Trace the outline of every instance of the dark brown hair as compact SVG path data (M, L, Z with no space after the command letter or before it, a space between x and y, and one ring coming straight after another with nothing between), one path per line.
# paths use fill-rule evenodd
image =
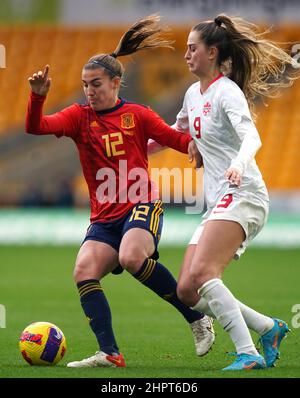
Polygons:
M256 96L269 97L275 97L279 94L279 90L283 87L291 86L294 80L299 77L292 73L290 67L296 64L290 55L286 52L277 44L265 38L268 31L260 33L257 26L240 18L234 18L223 15L219 15L212 21L208 21L202 22L194 26L191 30L199 32L200 38L207 46L215 46L218 50L218 54L217 63L223 73L235 82L241 89L244 93L248 101L251 112L254 116L254 100Z
M161 35L164 31L159 24L160 20L160 16L157 13L140 20L130 27L121 38L115 50L110 54L99 54L94 56L89 59L88 63L84 65L84 69L89 69L104 68L105 72L112 78L116 76L122 77L125 69L117 57L129 55L142 50L163 47L167 47L172 48L172 42Z

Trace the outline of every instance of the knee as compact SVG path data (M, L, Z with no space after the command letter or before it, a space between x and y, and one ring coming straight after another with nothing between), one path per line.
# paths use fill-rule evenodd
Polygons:
M126 252L122 253L120 253L119 260L120 265L125 269L131 274L134 274L138 272L145 260L145 256L141 255L137 251L133 250L127 250Z
M177 297L183 302L184 302L184 300L187 295L187 288L186 284L183 283L179 280L177 284L176 293L177 293Z
M77 261L76 261L73 273L73 278L76 284L77 283L89 279L93 279L93 278L89 272L89 268L87 262L82 259L77 259Z
M199 298L197 291L192 284L190 279L186 279L184 280L182 279L178 281L177 288L177 296L181 302L190 307L192 307L198 302Z
M216 265L204 260L201 260L196 263L192 263L190 270L190 276L191 282L195 289L198 291L198 289L202 287L202 285L208 281L208 280L216 278L218 273L216 270L218 268Z
M181 302L182 302L186 305L191 306L193 305L195 300L193 296L194 296L194 289L192 289L192 287L190 283L187 283L187 281L179 280L177 286L177 296Z

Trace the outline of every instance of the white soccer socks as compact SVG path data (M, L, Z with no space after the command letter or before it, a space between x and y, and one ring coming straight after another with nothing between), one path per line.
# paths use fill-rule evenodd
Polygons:
M192 307L190 308L192 309L203 313L211 317L212 318L216 319L216 317L212 311L209 305L208 304L207 300L203 297L201 297L199 301Z
M205 304L202 298L205 299L211 311L222 326L226 332L228 332L236 348L237 354L245 353L254 355L258 355L253 342L249 331L238 304L236 300L230 291L223 283L221 280L216 278L217 279L212 279L206 282L198 291L201 298L197 304L192 309L200 311L198 310L204 311L203 307Z
M249 307L241 302L237 300L238 305L241 311L243 317L247 325L247 327L259 334L261 336L263 335L272 329L274 325L274 323L273 319L258 312Z

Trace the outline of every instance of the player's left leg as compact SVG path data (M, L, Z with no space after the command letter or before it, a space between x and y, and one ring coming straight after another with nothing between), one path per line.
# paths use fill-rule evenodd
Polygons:
M282 340L286 335L288 331L288 326L284 321L271 318L256 311L238 300L236 300L248 328L256 332L261 336L259 340L262 346L267 367L275 366L275 362L280 357L279 348ZM207 319L212 326L212 320L216 318L205 298L198 295L197 290L191 286L189 272L190 266L197 246L191 243L187 248L183 264L182 265L178 281L177 292L179 298L192 308L196 305L197 310L204 313L208 316L202 319L202 323ZM210 340L209 330L213 331L208 324L208 328L201 327L199 333L194 333L194 336L197 336L196 348L198 355L206 351L206 342ZM205 335L203 337L203 331Z
M246 324L235 298L229 290L223 283L220 278L224 270L245 238L245 234L243 229L239 223L233 221L223 220L213 220L206 223L196 249L190 269L193 285L199 289L198 292L208 303L213 313L223 327L229 334L232 340L235 345L238 357L236 361L230 366L223 370L259 369L266 366L264 360L257 352ZM193 308L198 309L197 303Z
M115 338L112 323L112 319L110 307L101 285L100 280L116 266L118 259L118 254L116 250L107 243L92 240L88 240L83 243L80 249L77 257L74 272L74 276L80 297L80 302L83 310L89 322L89 325L97 340L99 348L95 355L89 357L82 360L69 362L66 366L79 368L86 367L125 367L125 362L123 356L120 352Z
M271 367L275 365L275 361L279 358L279 349L281 341L288 331L289 330L287 324L281 320L273 319L254 310L238 300L236 300L248 328L258 333L261 337L259 341L262 345L267 366L267 367ZM206 314L208 320L216 318L205 298L198 295L197 290L191 286L189 274L190 265L192 261L196 248L196 245L190 244L187 249L178 280L177 293L179 298L192 308L196 305L197 310ZM203 350L203 345L209 338L209 332L210 328L208 324L208 329L201 326L198 343L196 344L198 356ZM201 335L205 330L206 338Z
M203 314L197 311L192 310L178 299L176 291L177 283L175 279L167 268L160 263L150 258L154 251L155 250L152 235L146 230L138 228L132 228L124 236L121 243L119 257L120 264L141 283L149 288L162 298L167 301L180 311L187 321L190 323L203 317Z
M121 242L119 253L119 261L121 265L139 281L173 306L182 314L189 324L198 323L202 319L206 318L202 313L192 310L186 305L180 301L177 295L177 283L175 279L166 267L150 257L155 253L157 253L156 249L158 241L157 237L160 235L162 224L160 205L147 204L137 205L124 228L124 235ZM214 340L210 338L210 343L207 347L207 351L200 355L204 355L210 348ZM200 324L197 330L199 334ZM195 333L192 327L193 335Z
M279 348L281 344L282 339L286 336L289 329L287 323L282 320L270 317L265 315L258 312L241 302L237 300L240 309L248 327L260 335L259 343L260 343L263 349L264 356L266 363L267 367L271 367L275 366L276 361L280 355Z
M254 331L260 335L259 343L260 343L263 349L265 359L267 367L274 367L277 359L279 359L280 355L279 349L283 338L287 335L289 328L285 321L267 316L256 311L238 300L236 300L248 328ZM196 305L198 310L206 314L212 318L216 318L206 300L202 297Z
M284 321L271 318L258 312L241 302L236 300L248 328L258 333L261 337L259 341L262 345L267 366L274 366L276 360L279 356L279 347L282 340L289 330L287 325ZM216 318L204 297L199 296L195 287L191 286L190 275L190 268L196 248L196 244L200 238L204 228L204 224L201 224L196 230L187 248L183 264L182 265L179 276L177 290L178 297L186 304L193 308L194 305L197 304L197 309L212 318ZM235 254L235 259L238 259L244 251L247 244L244 242L242 247Z
M200 298L196 289L191 286L190 275L189 271L196 248L196 244L189 244L186 249L183 262L180 271L177 284L177 295L182 302L184 298L184 303L190 307L199 301ZM210 310L206 312L207 308L204 308L204 311L199 311L208 315L201 319L190 324L193 333L197 356L204 356L208 351L208 347L212 347L215 339L215 334L213 326L213 320L214 316Z
M203 314L197 311L192 310L178 299L176 292L177 283L175 279L168 269L162 264L150 258L154 251L153 239L149 231L138 228L131 229L125 234L120 247L120 255L119 260L121 265L133 276L139 281L175 307L184 317L189 323L193 322L203 317Z

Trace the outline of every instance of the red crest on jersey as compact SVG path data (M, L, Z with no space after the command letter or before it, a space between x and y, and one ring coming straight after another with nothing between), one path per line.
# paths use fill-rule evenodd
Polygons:
M95 120L90 123L90 127L99 127L99 125Z
M205 116L209 115L207 114L210 113L211 109L211 105L208 101L204 104L203 109L203 115Z
M134 114L132 113L125 113L121 115L121 128L126 129L130 129L134 127L135 127L134 116Z

